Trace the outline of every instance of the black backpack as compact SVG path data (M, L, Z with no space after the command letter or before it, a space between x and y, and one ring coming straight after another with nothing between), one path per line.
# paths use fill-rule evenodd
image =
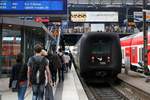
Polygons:
M30 80L32 84L44 84L45 82L45 71L46 67L45 69L46 65L46 58L44 57L39 61L38 59L37 61L35 57L32 57L32 63L31 76L30 74L31 78L30 79L32 80Z

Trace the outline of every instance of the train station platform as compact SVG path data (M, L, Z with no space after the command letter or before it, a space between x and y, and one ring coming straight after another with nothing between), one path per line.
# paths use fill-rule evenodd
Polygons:
M79 80L75 70L73 66L72 65L72 69L67 72L69 73L65 73L65 78L64 82L60 82L60 83L57 82L56 86L53 86L53 88L54 100L88 100L87 96ZM135 95L139 95L139 98L142 98L142 93L145 94L150 94L150 82L145 82L146 76L143 74L131 71L127 74L126 75L123 68L122 71L118 76L118 78L122 80L125 83L131 85L131 86L136 88L141 91L143 91L140 93L136 91L133 91L131 87L121 87L121 89L124 93L125 91L132 96L136 93L134 92L138 93ZM0 78L0 100L10 100L11 97L11 100L17 100L17 93L13 92L8 88L9 78ZM32 100L32 92L31 88L29 89L28 89L25 96L25 100ZM147 99L137 99L140 100L149 100ZM136 99L132 99L133 97L130 98L133 100L135 100Z
M53 88L54 100L88 100L88 99L84 90L80 82L80 80L79 80L75 70L73 66L72 65L72 69L67 72L69 73L65 73L65 78L64 82L57 82L56 86L53 86ZM9 78L0 78L0 93L1 97L0 100L17 100L17 93L13 92L8 88ZM32 88L28 89L25 96L25 100L32 100L32 93L31 89Z
M148 82L145 81L148 76L145 76L144 74L132 71L129 71L128 74L126 74L124 69L122 69L122 71L118 76L118 77L122 82L123 83L128 84L128 85L127 87L122 85L124 87L120 87L123 89L121 89L123 94L126 94L125 92L129 92L127 94L130 95L130 99L131 99L136 100L132 98L134 97L132 96L136 95L137 100L150 100L150 81Z

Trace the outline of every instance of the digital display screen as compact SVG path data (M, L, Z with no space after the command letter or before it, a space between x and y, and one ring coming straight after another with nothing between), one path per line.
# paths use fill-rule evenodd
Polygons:
M56 11L60 11L60 14L62 10L62 12L65 11L66 11L67 6L66 2L68 1L64 0L0 0L0 12L4 12L15 11L24 11L24 12L28 11L26 12L30 11L28 12L32 11L30 12L35 11L46 11L44 12L42 13L56 13L54 12ZM43 12L35 12L37 13L41 13ZM59 12L55 12L57 13L59 13Z

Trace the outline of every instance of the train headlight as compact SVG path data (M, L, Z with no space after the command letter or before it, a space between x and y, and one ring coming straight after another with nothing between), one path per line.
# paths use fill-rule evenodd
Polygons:
M90 58L93 60L96 58L93 56Z
M92 62L94 62L95 57L93 55L91 58Z

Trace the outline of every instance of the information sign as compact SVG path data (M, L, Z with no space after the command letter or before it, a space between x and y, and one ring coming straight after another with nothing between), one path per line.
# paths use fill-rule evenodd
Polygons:
M0 13L10 13L8 12L12 13L10 12L17 13L38 13L36 14L40 13L44 13L44 14L48 13L48 14L52 13L56 14L55 13L57 14L58 13L62 14L60 13L66 13L67 4L66 2L68 1L64 0L0 0ZM42 12L43 11L45 12Z

